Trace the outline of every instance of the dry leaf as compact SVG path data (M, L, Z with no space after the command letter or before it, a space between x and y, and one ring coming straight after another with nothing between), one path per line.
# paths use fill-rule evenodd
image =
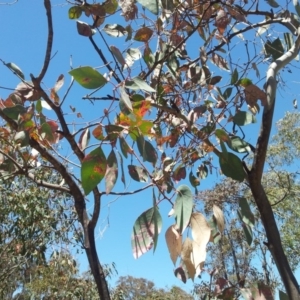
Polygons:
M177 259L181 252L182 242L182 238L177 232L177 236L175 233L176 229L175 230L174 225L171 225L167 230L165 234L166 241L171 258L172 261L175 266L175 264Z
M192 245L191 260L195 268L195 276L198 276L201 272L201 268L202 270L206 257L206 246L199 246L199 244L193 240Z
M195 241L201 247L206 247L207 243L209 242L211 233L211 229L206 220L204 216L200 213L193 213L191 216L190 224L192 231L192 236Z
M191 259L192 255L193 247L193 241L190 239L188 238L187 237L182 246L181 257L186 267L188 273L188 277L192 279L194 279L196 273L196 269Z
M222 36L225 31L227 26L230 22L230 18L228 18L228 16L225 10L220 8L217 14L215 22L215 26L217 27L220 34Z
M251 107L252 107L256 104L258 100L261 100L261 105L264 106L267 104L267 96L265 92L255 85L254 84L250 84L246 86L244 92L245 90L245 97L247 104Z
M216 220L219 231L222 233L224 229L225 225L224 215L222 211L218 206L214 205L213 206L213 214Z

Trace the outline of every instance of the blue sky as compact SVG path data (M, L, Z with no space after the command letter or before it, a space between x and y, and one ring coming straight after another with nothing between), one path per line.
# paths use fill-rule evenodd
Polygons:
M163 227L155 254L151 251L137 260L132 257L130 236L135 219L144 211L152 206L152 188L139 194L117 198L111 196L102 198L102 210L98 228L96 231L98 248L100 260L104 263L115 262L119 275L123 276L128 274L137 277L143 277L154 281L159 287L177 285L187 290L192 289L192 282L190 281L185 285L172 274L174 268L164 241L164 233L169 226L174 223L174 219L166 217L171 208L167 202L163 202L160 206L160 212L163 217ZM30 73L37 75L43 63L47 32L46 17L42 1L38 0L20 1L13 6L5 5L0 6L0 24L2 29L0 36L0 58L6 62L13 62L20 67L28 80ZM87 38L78 35L75 22L68 19L68 7L63 0L52 1L53 8L54 38L53 53L55 53L44 81L46 88L51 88L60 74L65 74L65 85L59 93L61 97L70 83L71 78L68 74L71 59L73 67L88 65L99 68L103 64ZM69 122L74 125L74 130L78 129L91 120L96 119L101 115L107 103L103 102L91 103L80 98L88 92L75 83L64 106ZM290 83L288 87L278 93L275 120L282 118L285 110L293 110L292 100L298 97L299 83L295 75L298 69L294 69L291 74L286 71L283 73L285 81ZM10 73L6 67L0 64L0 86L14 88L20 81ZM248 127L244 130L250 137L249 141L254 143L254 138L259 129L259 123ZM107 43L124 49L125 38L118 39L107 37ZM202 181L199 189L206 189L221 178L213 176L208 179ZM108 85L96 95L112 94L112 85ZM80 255L80 262L82 270L87 269L86 255ZM70 105L76 108L82 114L83 118L79 120L69 107ZM142 187L143 184L130 182L128 191ZM6 98L10 92L4 89L0 89L0 98ZM96 35L95 40L104 52L105 46ZM119 182L113 191L124 191L123 185ZM68 147L62 142L62 151L70 155ZM218 71L218 75L226 77L230 73ZM120 16L117 20L119 24L127 26ZM108 71L103 67L97 70L103 74ZM196 52L203 40L197 40ZM242 41L236 41L237 50ZM88 206L92 207L92 202L88 202ZM293 63L298 68L299 64L295 62ZM99 188L104 188L103 182ZM250 75L255 77L254 71ZM260 121L260 114L256 118ZM115 18L110 23L116 22ZM263 86L263 81L258 85ZM212 70L216 70L212 65Z

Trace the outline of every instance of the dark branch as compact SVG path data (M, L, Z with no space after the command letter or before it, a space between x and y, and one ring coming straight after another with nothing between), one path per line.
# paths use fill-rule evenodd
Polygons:
M45 75L47 71L50 62L51 56L52 47L53 41L53 26L52 21L51 4L50 0L44 0L44 6L45 6L48 23L48 32L47 45L44 62L42 69L40 73L37 78L37 81L40 83Z

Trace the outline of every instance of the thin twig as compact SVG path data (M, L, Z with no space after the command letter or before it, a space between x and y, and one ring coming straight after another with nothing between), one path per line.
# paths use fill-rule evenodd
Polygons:
M121 83L121 79L119 77L112 68L106 59L101 50L97 45L93 39L92 37L93 36L89 37L89 39L91 42L95 50L99 55L101 59L108 69L112 74L115 79L118 83Z
M145 190L154 185L153 183L150 184L142 188L129 192L110 192L109 195L124 196L128 195L132 195L140 192ZM101 195L107 194L105 192L101 192Z

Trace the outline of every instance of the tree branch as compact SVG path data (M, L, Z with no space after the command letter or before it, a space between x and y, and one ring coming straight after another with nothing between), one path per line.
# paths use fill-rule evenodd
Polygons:
M118 83L121 83L121 80L112 68L106 59L101 50L97 45L91 36L89 39L91 42L95 50L98 54L105 65L112 74L115 79Z
M44 62L42 69L40 73L37 78L37 81L40 83L45 75L47 71L50 62L51 56L52 47L53 41L53 26L52 21L51 4L50 0L44 0L44 4L46 11L47 18L48 24L48 32L47 45Z
M277 73L296 57L300 48L300 27L298 30L298 36L295 43L291 49L270 65L268 69L266 83L267 81L267 103L264 108L260 133L257 142L256 149L252 165L252 169L249 173L249 184L263 223L268 241L267 245L274 259L288 295L290 299L300 299L300 293L299 286L289 264L283 249L279 231L276 222L269 200L261 183L262 175L266 158L267 149L272 125L276 94L277 83L276 79Z
M0 149L0 153L14 163L14 164L18 169L18 171L14 174L20 174L25 176L34 182L39 186L41 186L54 190L56 190L71 194L69 189L67 187L61 186L57 184L53 184L37 178L35 176L33 173L30 173L27 168L25 168L21 165L14 159L9 155Z

